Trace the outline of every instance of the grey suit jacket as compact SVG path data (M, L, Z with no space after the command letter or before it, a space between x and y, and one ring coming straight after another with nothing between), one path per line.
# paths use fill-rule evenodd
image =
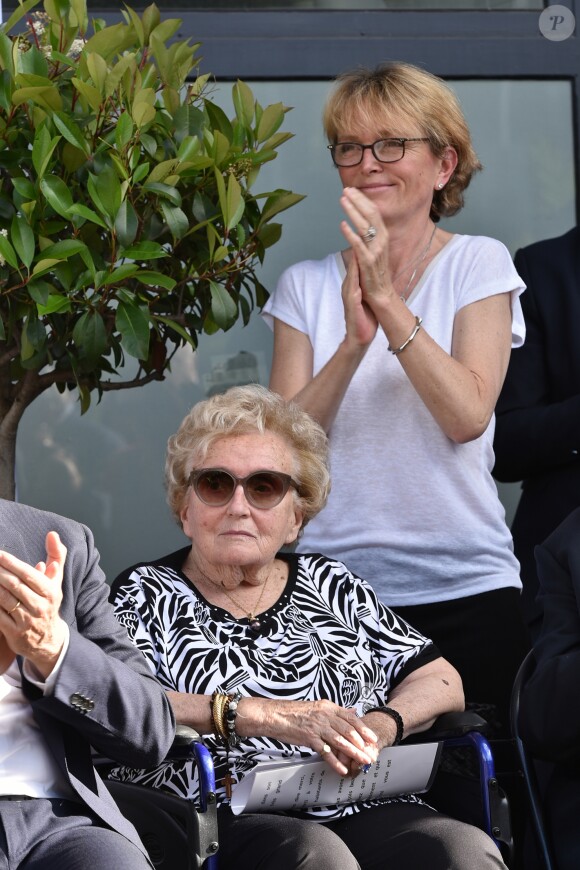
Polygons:
M89 529L71 520L24 505L0 499L0 548L33 565L45 558L45 536L48 531L57 531L68 550L65 567L61 613L70 630L70 644L59 672L53 694L46 697L34 686L23 678L23 690L32 705L33 714L66 779L76 793L107 825L125 836L144 850L135 829L121 814L92 763L91 747L106 757L139 768L157 765L168 752L174 735L174 720L166 695L152 674L144 657L130 642L124 628L118 623L108 602L109 588L98 562L98 555Z

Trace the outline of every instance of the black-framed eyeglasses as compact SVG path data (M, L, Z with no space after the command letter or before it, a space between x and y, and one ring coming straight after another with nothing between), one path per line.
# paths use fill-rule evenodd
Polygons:
M328 145L335 166L346 167L356 166L361 163L366 149L370 149L377 161L384 163L393 163L403 159L405 152L405 146L407 142L428 142L429 138L421 137L392 137L378 140L371 144L365 144L350 142L342 142Z
M299 491L299 485L290 475L276 471L264 470L255 471L243 478L238 478L226 469L218 468L205 468L192 471L189 481L199 499L208 506L224 506L231 500L237 487L241 485L248 503L257 509L270 509L280 504L291 486Z

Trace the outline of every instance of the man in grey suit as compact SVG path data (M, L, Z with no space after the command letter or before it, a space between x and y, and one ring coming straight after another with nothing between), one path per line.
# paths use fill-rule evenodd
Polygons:
M108 590L91 533L86 527L57 515L0 499L0 869L53 870L142 870L151 866L134 827L123 817L92 764L92 748L104 756L140 768L158 764L168 752L174 733L174 720L164 692L153 677L143 656L130 642L108 603Z

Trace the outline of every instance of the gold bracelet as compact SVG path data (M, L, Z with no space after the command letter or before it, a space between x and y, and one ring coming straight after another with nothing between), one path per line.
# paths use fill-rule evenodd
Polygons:
M413 340L420 329L423 321L421 317L417 316L415 318L416 325L407 340L403 342L401 346L397 348L392 348L389 343L388 349L392 354L397 355L401 353Z
M220 737L225 740L227 739L227 733L224 718L225 710L228 699L227 695L216 691L213 694L211 700L211 712L215 733Z

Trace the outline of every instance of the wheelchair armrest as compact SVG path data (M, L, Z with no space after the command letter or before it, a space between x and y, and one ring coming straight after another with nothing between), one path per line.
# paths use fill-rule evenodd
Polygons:
M404 739L405 744L445 741L452 738L460 737L473 732L485 734L488 728L486 720L474 712L468 711L450 712L440 715L429 729L419 733L415 733Z
M202 744L203 740L200 734L194 729L186 725L178 724L176 730L172 745L167 755L167 759L183 759L195 756L196 744Z

